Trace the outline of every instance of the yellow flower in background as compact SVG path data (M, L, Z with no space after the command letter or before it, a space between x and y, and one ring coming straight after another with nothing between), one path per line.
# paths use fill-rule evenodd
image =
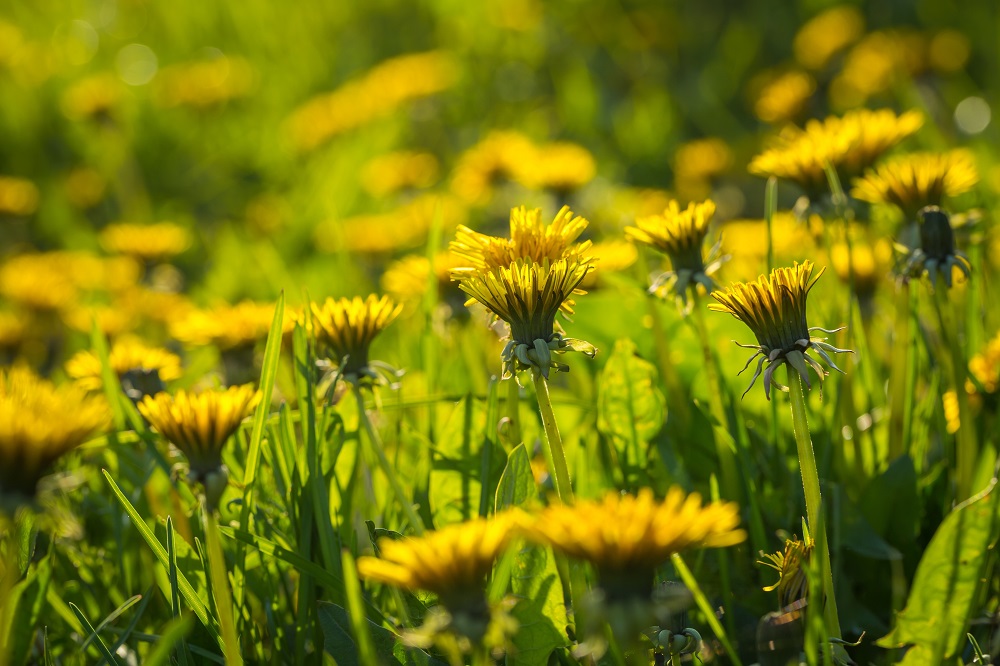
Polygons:
M108 188L108 182L97 170L87 167L77 167L70 171L64 180L63 187L68 201L76 208L86 210L94 207L103 200Z
M604 275L621 272L632 266L638 260L638 253L634 244L624 240L608 240L594 243L588 252L593 256L596 263L596 269L588 274L581 286L586 289L596 286Z
M335 299L329 298L321 305L311 304L312 326L317 340L326 351L330 360L339 366L340 371L349 381L357 382L365 378L382 380L377 371L396 373L383 363L369 360L369 348L374 339L396 319L402 310L402 306L395 303L387 296L379 297L373 294L364 299L359 297Z
M779 608L784 608L807 597L809 584L807 572L807 568L815 546L814 542L808 535L802 541L796 537L786 540L784 550L771 554L765 554L759 563L775 569L779 575L778 581L772 585L763 588L764 592L777 591Z
M723 291L712 292L712 296L718 303L709 306L712 310L730 313L749 327L757 339L758 345L737 345L755 350L741 373L760 355L752 381L743 395L751 389L760 375L764 361L768 362L764 375L765 396L770 400L770 389L772 385L785 392L788 388L778 383L773 376L774 370L786 363L797 372L807 387L811 387L807 366L813 368L822 383L827 373L819 363L805 352L813 350L831 367L841 372L827 352L846 353L851 350L839 349L826 343L824 338L811 338L811 331L837 332L815 327L808 327L806 316L807 295L824 271L812 278L813 263L806 261L791 268L783 267L774 269L769 276L761 275L756 281L748 283L734 283Z
M76 82L65 91L62 98L62 108L65 115L72 120L89 119L101 120L109 118L122 99L123 93L122 82L114 75L109 73L93 75Z
M274 304L244 301L235 305L221 304L209 309L198 309L190 311L182 318L170 323L170 333L173 338L188 345L214 345L223 351L250 346L267 338L274 315ZM286 320L284 330L289 330L295 323Z
M944 196L953 197L971 190L979 180L974 156L967 149L957 149L944 154L928 153L912 153L893 158L866 172L863 178L855 180L851 195L863 201L897 205L911 219L920 208L929 205L940 205Z
M850 5L841 5L827 10L814 17L800 27L794 38L793 49L796 60L808 69L816 70L823 69L836 54L861 37L865 27L864 16L858 8Z
M100 241L103 248L109 252L131 256L145 261L160 261L168 259L185 251L191 245L191 235L185 227L169 222L162 222L154 224L112 224L103 229L100 234Z
M67 308L76 302L79 292L79 288L68 274L46 254L24 254L8 258L0 267L0 293L7 299L34 311L49 311Z
M745 281L755 279L766 264L767 256L767 221L760 219L738 219L726 221L719 227L722 240L722 251L732 257L719 271L728 281ZM790 261L797 257L812 256L818 251L817 240L823 238L823 224L819 215L811 215L800 221L792 211L778 211L772 220L772 247L776 261Z
M411 151L398 151L372 158L365 163L361 170L361 183L365 190L374 197L386 196L409 187L418 188L426 188L437 182L440 174L440 166L436 157L431 153Z
M964 68L971 56L972 48L969 38L960 31L952 29L945 29L936 33L929 43L928 50L928 60L931 67L939 72L946 73L958 72Z
M810 74L799 70L791 70L775 75L768 75L766 82L761 83L753 103L754 114L762 121L771 124L779 124L791 121L799 117L816 88L816 82Z
M600 500L578 501L572 505L553 504L522 525L522 530L528 539L538 544L549 545L571 557L589 562L596 568L602 588L613 599L650 598L656 568L676 553L698 548L731 546L745 541L746 534L739 526L739 506L730 502L714 502L704 505L698 493L687 495L679 486L673 486L663 500L656 500L651 489L643 488L636 496L610 491Z
M248 95L254 87L255 74L251 65L243 58L220 55L210 59L167 66L158 71L154 81L155 99L161 106L168 107L188 106L195 108L206 108Z
M478 205L486 203L492 195L493 188L497 182L504 178L513 180L521 165L536 158L536 148L533 142L525 135L512 131L494 131L463 153L453 171L451 189L454 194L468 203Z
M923 36L912 30L875 31L867 35L849 51L845 58L842 70L830 84L829 95L832 105L836 108L852 108L864 104L872 96L890 90L898 81L907 79L924 68L926 44Z
M676 201L672 201L663 214L637 219L635 227L626 227L625 232L627 237L667 254L670 258L673 270L665 273L656 278L650 288L650 293L657 293L663 286L671 287L677 298L687 304L687 290L700 284L710 293L715 287L715 282L710 276L721 264L723 259L719 257L719 243L709 252L707 266L702 253L702 247L715 211L715 203L708 200L698 204L692 202L682 211Z
M520 259L508 266L500 266L487 271L471 271L453 274L461 289L510 326L511 336L501 355L504 380L511 377L521 370L533 369L548 377L549 369L568 370L568 366L553 360L552 355L578 350L593 358L597 349L583 341L564 337L555 330L555 316L561 310L567 310L571 295L579 292L579 287L589 272L594 268L591 257L572 255L552 262L545 258L540 264L529 258Z
M107 336L114 337L135 329L139 322L137 315L133 310L123 309L116 305L87 305L76 307L72 307L60 313L63 321L71 328L81 332L89 334L93 328L95 319L99 330Z
M729 169L733 161L732 151L724 141L718 138L706 138L687 142L678 147L674 154L673 163L675 183L678 198L687 199L703 199L711 193L713 179Z
M909 111L899 116L887 109L875 111L860 109L838 117L831 116L822 121L813 120L807 123L804 129L786 128L779 137L776 145L753 158L748 169L750 173L764 177L772 176L797 182L808 194L815 195L827 188L824 165L828 163L837 170L842 182L846 182L872 164L885 152L918 130L924 121L919 111Z
M516 163L513 178L530 189L549 189L559 192L569 192L579 188L593 180L597 171L597 165L591 153L581 146L567 142L553 142L536 147L533 155L520 160Z
M26 317L17 315L11 312L5 311L0 311L0 350L10 350L20 344L24 337L27 330Z
M115 341L109 352L109 362L113 371L119 378L131 371L156 372L160 380L165 382L177 379L181 376L181 359L164 348L148 346L140 338L126 337ZM65 365L66 373L83 389L89 391L98 391L102 389L101 364L99 358L93 351L81 351L74 355Z
M359 77L344 84L334 91L313 98L294 111L288 121L291 138L295 147L302 151L313 150L335 136L362 126L374 120L388 115L407 102L441 92L451 87L458 78L458 64L452 56L442 50L398 56L378 64Z
M433 274L439 293L447 290L453 286L450 272L459 266L459 260L451 253L446 251L436 254L432 263L423 255L409 255L389 264L382 276L381 281L382 290L399 302L413 304L423 299Z
M991 395L1000 392L1000 333L993 337L982 350L969 360L969 371L984 392ZM968 381L967 390L970 386L974 389L979 390Z
M334 253L346 250L365 253L386 253L415 248L426 243L427 237L436 215L440 215L442 230L446 233L467 220L467 210L465 205L454 197L434 194L422 194L396 209L387 213L368 214L323 222L314 229L313 236L317 246L323 252Z
M8 176L0 176L0 215L27 216L33 214L37 209L39 201L39 195L38 188L30 180Z
M31 500L35 495L38 482L48 468L59 458L108 425L110 415L102 396L89 396L81 389L72 385L55 386L23 366L9 369L0 369L0 501L17 505Z
M860 295L871 295L880 283L888 277L892 259L892 245L883 239L872 243L856 240L851 245L849 250L847 242L837 242L830 247L830 261L835 273L842 282L846 284L853 282L854 290Z

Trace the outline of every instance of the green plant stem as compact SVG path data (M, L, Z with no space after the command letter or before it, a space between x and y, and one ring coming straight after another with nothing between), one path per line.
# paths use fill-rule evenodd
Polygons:
M216 515L203 504L202 509L204 521L204 531L213 593L219 617L219 622L225 650L225 659L227 666L243 664L235 623L233 604L223 552L219 536Z
M695 577L679 554L675 553L671 557L671 561L677 573L681 580L691 593L697 606L705 617L706 621L726 651L727 655L734 666L742 666L742 662L730 641L725 630L719 621L712 605L708 600Z
M913 429L918 365L919 333L919 323L915 291L911 290L909 300L909 330L910 334L906 342L900 345L906 348L904 386L902 408L902 455L908 454L913 455Z
M787 365L790 402L793 422L793 432L797 447L810 532L818 545L822 544L821 553L824 576L823 586L826 599L824 611L828 631L836 638L841 638L841 633L836 601L825 521L823 514L821 491L815 455L809 431L806 410L806 400L801 378L792 367Z
M516 378L513 377L507 380L508 387L507 406L507 413L509 421L509 439L511 447L515 447L522 442L520 423L520 387L517 382Z
M538 404L543 423L545 436L544 441L549 451L550 457L553 462L555 486L558 497L564 503L570 503L573 498L572 486L562 440L552 407L547 380L540 372L532 371L532 375Z
M423 534L425 530L424 523L413 507L412 503L407 497L391 464L385 454L381 438L368 417L363 395L359 386L354 385L353 389L357 402L359 418L364 426L370 443L380 465L389 482L393 492L401 506L413 530L418 536Z
M912 289L906 282L897 287L894 300L895 308L893 335L892 362L888 387L890 404L889 435L889 446L888 455L889 461L895 460L904 454L909 444L906 434L912 431L907 419L912 417L912 410L907 414L905 391L908 375L914 371L908 363L908 348L911 343L910 338L911 314L913 307L911 295Z
M978 452L978 444L976 436L975 423L971 413L965 386L968 374L968 365L958 340L957 332L951 332L940 301L947 300L949 291L937 289L932 297L939 324L939 333L943 342L948 349L949 363L953 378L953 386L958 404L959 418L959 427L955 435L956 458L955 473L957 501L963 501L971 496L973 492L972 486Z

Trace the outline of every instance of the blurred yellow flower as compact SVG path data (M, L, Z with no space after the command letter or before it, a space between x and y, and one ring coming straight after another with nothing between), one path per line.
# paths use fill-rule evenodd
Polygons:
M892 30L874 32L867 35L846 55L842 71L830 83L829 96L834 107L843 109L856 107L863 104L872 96L890 90L893 85L923 69L925 45L923 36L914 31Z
M409 151L398 151L372 158L361 169L361 183L365 190L374 197L382 197L410 187L417 188L426 188L438 181L440 169L437 158L432 153Z
M776 75L770 75L765 82L761 84L753 103L754 114L763 122L774 124L789 122L799 117L816 88L816 83L812 76L801 70L789 70Z
M852 281L852 268L853 270L853 285L856 292L862 295L871 295L879 284L887 278L892 260L892 246L888 241L881 239L873 244L856 240L851 244L850 251L847 243L842 241L832 245L830 249L830 260L834 270L840 280L846 284Z
M855 179L851 195L858 199L873 203L895 204L905 213L908 219L913 219L917 211L927 205L940 205L944 196L953 197L968 191L975 186L979 178L973 154L968 149L957 149L944 154L928 153L912 153L893 158L866 172L863 178Z
M573 191L593 180L597 171L597 165L591 153L581 146L567 142L552 142L535 147L534 154L516 163L512 178L531 189L549 189L563 193Z
M451 271L459 266L458 260L451 252L440 252L434 258L433 263L421 255L408 255L388 265L381 279L381 285L384 292L399 302L412 304L422 299L426 293L432 272L437 283L439 291L443 291L453 284L451 280Z
M835 332L816 327L809 329L806 318L806 297L824 271L812 278L813 263L806 261L791 268L783 267L774 269L769 276L761 275L756 281L748 283L734 283L723 291L717 291L710 294L718 302L709 306L712 310L730 313L749 327L757 339L758 345L737 345L755 350L741 373L760 355L752 380L744 394L750 390L760 375L764 361L768 362L764 375L765 395L769 401L771 386L787 391L773 376L774 371L785 363L796 371L807 387L811 386L808 376L808 367L813 368L822 383L827 373L823 367L805 352L813 350L832 368L840 371L827 352L844 353L851 351L836 348L826 343L824 338L811 338L812 331Z
M77 331L90 334L96 318L98 330L110 337L115 337L135 328L138 322L135 311L120 308L116 305L85 305L81 306L72 306L61 312L61 317L66 324Z
M349 381L358 382L365 378L380 380L377 369L388 369L382 364L369 360L369 348L374 339L395 320L402 310L402 306L395 303L387 296L378 297L373 294L364 299L359 297L335 299L329 298L321 305L311 303L312 326L316 338L331 360Z
M190 311L183 317L170 323L170 333L176 340L192 346L207 345L215 345L222 351L251 346L267 337L274 315L275 304L244 301L235 305L221 304L208 309ZM286 319L283 330L291 329L295 322Z
M995 394L1000 392L1000 333L993 337L982 350L969 360L969 370L972 375L987 394ZM969 382L966 387L974 386Z
M50 253L24 254L8 258L0 267L0 294L12 301L32 310L57 310L66 308L75 303L79 292L78 287L56 262L52 262Z
M27 216L36 212L39 200L39 193L37 187L30 181L25 179L7 176L0 176L0 215Z
M454 168L451 185L452 192L466 202L478 205L486 203L492 195L494 185L502 178L513 180L523 164L535 158L536 154L536 147L530 139L522 134L512 131L494 131L462 154Z
M159 104L165 107L189 106L196 108L206 108L234 99L246 96L253 88L255 78L253 69L247 61L238 57L220 56L206 60L172 65L161 69L155 79L155 98Z
M80 209L88 209L94 207L104 198L108 184L105 178L97 170L87 167L78 167L69 172L65 179L63 186L67 198L71 205Z
M125 223L108 225L100 234L100 241L103 248L109 252L127 255L146 261L161 261L179 254L188 248L191 242L190 234L184 227L170 222L161 222L154 224L133 224Z
M944 29L935 34L928 47L928 58L930 66L937 71L944 73L950 73L959 71L965 67L971 55L972 47L969 38L960 31L952 29Z
M777 591L779 608L784 608L795 602L807 598L808 588L808 577L806 569L813 552L815 545L812 539L807 536L803 541L795 537L786 540L785 549L772 554L763 554L765 559L758 562L776 570L779 575L778 581L772 585L763 588L765 592Z
M99 397L90 397L78 387L71 385L55 386L51 382L39 378L25 366L0 370L0 500L17 504L31 500L35 495L38 482L46 470L60 457L109 424L109 415L106 403Z
M122 83L111 73L93 75L76 82L65 91L62 98L62 110L69 119L92 119L99 120L109 118L122 98Z
M438 93L450 88L456 81L458 74L457 63L451 55L442 50L398 56L380 63L359 77L344 84L332 92L315 97L295 110L288 121L291 138L295 147L303 151L315 149L336 135L352 130L391 113L406 102Z
M156 371L160 380L165 382L175 380L181 376L181 362L179 357L165 349L146 345L141 339L133 337L124 337L115 341L109 352L109 362L113 371L119 378L130 371L137 370L147 372ZM65 365L66 373L83 389L89 391L100 391L103 385L101 374L102 368L97 354L90 350L78 352Z
M734 545L746 540L746 533L739 528L739 506L730 502L713 502L704 506L698 493L687 495L679 486L673 486L662 501L656 500L651 489L643 487L637 495L622 494L617 491L608 492L601 500L579 501L572 505L555 504L547 507L531 520L523 521L522 530L527 538L542 545L549 545L571 557L589 562L596 568L602 587L610 597L627 599L639 597L648 600L652 591L656 568L674 554L691 549Z
M625 240L607 240L595 243L591 247L589 253L594 257L596 264L596 269L588 274L581 286L586 289L597 285L602 276L623 271L633 265L638 258L638 253L634 244Z
M11 312L0 310L0 350L9 350L17 346L23 339L27 329L24 316L19 316Z
M801 26L794 38L793 49L796 60L808 69L818 70L824 68L833 56L858 39L864 31L864 18L860 10L850 5L841 5L827 10L817 15Z
M718 138L706 138L688 142L678 147L674 155L673 162L675 185L679 199L701 199L708 196L712 189L712 179L726 171L731 165L733 161L732 151L724 141Z
M956 390L950 389L942 393L942 405L945 419L946 429L949 434L953 434L957 433L961 426L961 422L959 404Z
M425 243L428 233L436 215L440 214L442 230L446 234L456 226L464 222L467 216L467 208L454 197L431 194L423 194L394 210L387 213L360 215L348 218L323 222L315 227L313 234L317 247L322 251L332 253L346 250L361 253L385 253L414 248Z

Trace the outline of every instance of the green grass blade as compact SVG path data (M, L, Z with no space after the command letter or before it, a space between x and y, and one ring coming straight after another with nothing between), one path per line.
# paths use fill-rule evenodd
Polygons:
M70 602L69 605L86 632L88 632L88 636L80 650L84 650L91 640L95 640L97 646L109 663L115 666L121 664L108 647L96 632L91 624L84 614L74 603Z
M350 551L346 549L342 551L341 558L345 582L345 591L347 599L347 608L353 633L358 649L358 655L362 664L375 664L379 662L375 654L375 650L364 609L363 597L354 558Z
M126 642L134 630L145 611L152 598L152 593L153 589L152 587L147 590L145 594L141 596L141 601L137 610L132 619L111 649L115 652ZM99 630L107 623L107 619L98 629Z
M707 622L725 649L734 666L743 666L738 655L729 640L726 632L716 616L711 604L702 590L696 579L679 554L673 554L671 560L680 578L692 594L696 604L703 614Z
M170 656L175 646L182 643L192 628L193 621L190 615L176 618L166 625L165 629L156 642L153 649L143 662L144 666L157 666L170 663ZM183 650L178 650L178 655L183 654Z
M172 618L176 620L181 617L180 598L178 582L178 573L176 561L176 551L174 547L174 532L172 518L168 516L166 521L167 549L169 565L168 570L168 578L170 582L171 592L170 599ZM188 649L183 635L180 639L180 646L178 650L178 661L181 666L188 666Z
M330 590L334 594L334 598L341 598L345 584L336 574L290 550L283 547L263 537L230 527L220 526L219 530L221 534L257 548L262 554L275 557L291 565L302 573L312 576L316 581Z

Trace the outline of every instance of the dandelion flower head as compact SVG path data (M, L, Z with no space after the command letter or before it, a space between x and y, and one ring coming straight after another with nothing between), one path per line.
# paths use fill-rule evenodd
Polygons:
M974 158L969 150L959 149L944 154L926 153L912 153L888 160L874 169L869 169L862 178L856 179L851 193L854 198L877 204L891 204L897 206L912 220L919 209L929 205L941 205L943 197L953 197L968 191L975 186L979 178Z
M356 382L365 378L381 380L377 370L392 370L383 364L369 360L369 349L374 339L396 319L402 310L402 306L386 296L379 297L373 294L364 299L359 297L335 299L329 298L322 304L311 303L311 321L316 338L329 355L330 360L336 364L342 364L340 370L348 380Z

